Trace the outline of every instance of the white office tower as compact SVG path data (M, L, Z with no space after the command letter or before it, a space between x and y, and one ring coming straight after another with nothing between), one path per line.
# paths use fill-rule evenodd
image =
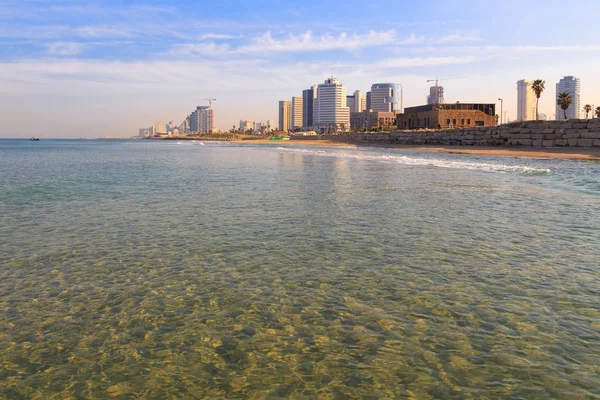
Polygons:
M536 98L535 94L532 89L533 80L521 80L517 82L517 121L521 121L536 120Z
M303 96L293 96L292 99L292 130L297 128L302 129L303 125Z
M317 86L317 94L313 104L313 111L314 125L318 131L325 133L343 131L348 130L350 125L349 110L347 106L347 90L342 85L337 78L332 77Z
M561 93L565 92L570 94L572 98L572 103L567 110L567 119L580 119L580 79L570 76L564 76L556 85L556 99ZM556 108L556 119L560 120L564 119L564 112L561 107L557 105Z
M292 101L279 101L279 130L286 132L291 131L293 122L292 117Z
M366 96L360 90L356 90L354 93L355 105L354 103L355 108L350 110L352 112L361 112L365 110L366 110Z
M190 120L190 130L192 133L205 134L212 133L213 129L214 113L213 109L207 106L198 106L194 112L189 116Z
M441 86L434 86L430 87L430 93L427 98L427 99L429 105L442 104L444 103L444 88Z
M371 108L373 111L388 112L399 110L399 98L398 85L394 83L377 83L372 85L371 90Z

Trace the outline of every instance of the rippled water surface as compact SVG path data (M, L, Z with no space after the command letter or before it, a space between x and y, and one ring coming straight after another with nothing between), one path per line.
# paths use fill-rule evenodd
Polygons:
M371 398L444 398L577 399L600 398L600 164L591 162L489 157L370 149L260 146L182 142L30 141L0 140L0 398L267 398L324 399Z

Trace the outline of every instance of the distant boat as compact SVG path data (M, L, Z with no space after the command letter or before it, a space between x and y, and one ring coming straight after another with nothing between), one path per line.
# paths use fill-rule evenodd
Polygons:
M38 141L41 139L33 137L32 137L31 136L29 140L32 141Z

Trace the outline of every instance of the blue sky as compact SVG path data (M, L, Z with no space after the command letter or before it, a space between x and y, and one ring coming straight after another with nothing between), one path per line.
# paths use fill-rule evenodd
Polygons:
M277 119L277 100L288 99L334 73L350 91L367 90L374 82L395 82L404 84L404 106L423 104L429 87L426 80L435 77L465 77L444 83L447 101L494 101L501 96L510 119L516 116L516 80L545 78L548 88L541 101L541 111L552 117L556 82L563 75L575 75L582 80L582 103L600 104L600 27L598 6L592 1L509 1L498 2L434 1L424 2L379 1L220 1L148 1L0 0L0 118L3 122L0 136L85 137L136 135L136 128L171 119L178 123L204 98L215 97L216 126L226 130L241 119L261 120Z

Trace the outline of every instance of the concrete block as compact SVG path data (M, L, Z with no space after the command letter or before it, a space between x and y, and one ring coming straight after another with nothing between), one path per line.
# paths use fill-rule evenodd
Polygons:
M554 145L554 140L543 140L542 142L542 146L545 147L553 147Z
M592 139L600 139L600 132L582 132L581 134L581 138Z
M542 147L543 140L539 139L540 140L533 140L532 142L532 146L535 147Z
M554 145L557 146L567 146L567 141L562 139L557 139L555 140L554 141Z
M600 122L591 122L587 124L587 128L591 131L599 131L600 129Z
M587 128L587 122L584 123L580 122L578 123L573 123L573 129L583 129Z
M541 140L545 137L544 136L542 133L532 133L531 136L532 139L535 140Z
M563 139L580 138L581 136L582 135L578 132L577 131L573 132L573 130L566 130L571 132L565 132L562 136Z
M523 134L529 134L531 133L531 129L527 128L521 128L520 133Z
M570 138L568 139L567 140L568 146L572 147L576 147L578 144L578 140L580 139L574 138Z
M577 144L578 146L583 147L592 147L593 143L593 139L578 139Z
M547 134L551 134L555 133L555 129L553 128L546 128L545 130L544 128L542 133Z
M593 139L593 143L592 146L595 147L600 147L600 139L595 139L594 141Z

